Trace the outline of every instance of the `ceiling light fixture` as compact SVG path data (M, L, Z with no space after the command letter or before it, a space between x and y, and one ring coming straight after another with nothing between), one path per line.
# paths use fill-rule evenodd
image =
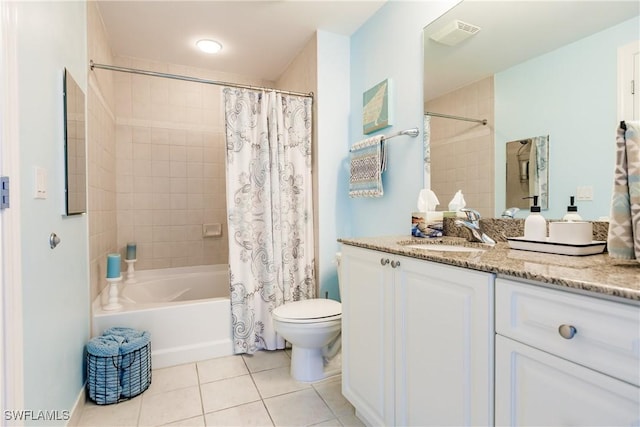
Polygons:
M216 41L208 39L203 39L196 42L196 46L201 50L206 53L214 54L222 50L222 44Z

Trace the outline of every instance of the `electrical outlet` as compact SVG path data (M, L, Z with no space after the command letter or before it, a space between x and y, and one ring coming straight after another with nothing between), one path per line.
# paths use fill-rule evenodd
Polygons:
M579 186L577 187L576 196L576 200L581 201L592 201L593 199L593 187L591 186Z

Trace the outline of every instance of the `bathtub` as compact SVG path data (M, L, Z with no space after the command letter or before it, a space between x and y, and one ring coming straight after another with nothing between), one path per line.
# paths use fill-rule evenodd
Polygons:
M110 327L120 326L149 331L151 335L152 363L153 368L160 368L233 354L228 269L227 265L214 265L135 271L136 284L120 284L119 301L123 308L117 311L106 311L101 308L108 300L108 285L92 304L93 311L92 336L97 336Z

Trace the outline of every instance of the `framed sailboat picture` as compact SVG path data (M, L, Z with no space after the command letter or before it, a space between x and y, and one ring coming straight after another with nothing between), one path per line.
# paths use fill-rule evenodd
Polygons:
M392 125L392 111L390 107L390 103L392 90L392 83L390 79L386 79L363 93L363 134L369 134Z

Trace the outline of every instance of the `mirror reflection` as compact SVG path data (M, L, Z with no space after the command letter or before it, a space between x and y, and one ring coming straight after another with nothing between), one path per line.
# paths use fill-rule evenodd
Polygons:
M66 68L64 74L64 104L65 164L65 183L66 215L72 215L86 213L86 155L85 132L85 95Z
M608 215L615 159L615 130L620 119L632 120L628 112L619 111L622 93L618 83L620 51L638 44L639 2L591 1L463 1L424 29L424 97L425 111L489 121L486 127L478 123L425 116L429 139L425 184L433 189L441 200L449 200L457 190L462 190L468 206L478 209L483 216L497 216L511 205L507 198L508 142L527 140L535 135L548 135L548 211L543 214L549 218L561 218L569 196L575 195L578 187L592 188L592 199L577 202L584 219L595 219ZM446 35L452 31L479 28L470 36ZM447 42L463 39L456 45L441 42L443 31ZM518 216L527 215L526 208Z
M523 209L530 207L530 201L533 196L538 196L540 209L548 209L548 136L540 136L506 143L507 160L506 167L506 205L510 208L515 207Z

